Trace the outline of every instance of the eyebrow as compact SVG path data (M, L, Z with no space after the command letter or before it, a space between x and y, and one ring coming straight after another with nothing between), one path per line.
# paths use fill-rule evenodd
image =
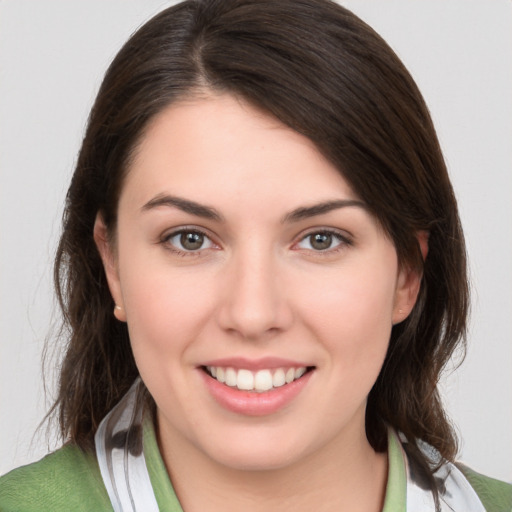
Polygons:
M141 209L143 211L148 211L162 206L175 207L187 213L200 217L212 220L223 221L223 217L214 208L200 204L190 200L169 195L161 194L148 201Z
M367 206L364 202L357 200L331 200L306 207L300 207L292 211L285 215L282 222L284 223L289 222L295 222L319 215L324 214L337 209L348 207L357 207L367 210Z
M177 208L187 213L204 218L217 221L224 221L223 217L218 211L211 207L186 199L165 194L160 194L155 197L142 206L141 211L148 211L163 206L172 207ZM282 223L295 222L319 215L321 215L337 209L348 207L358 207L366 210L367 206L364 202L357 200L330 200L310 206L297 208L286 214L282 219Z

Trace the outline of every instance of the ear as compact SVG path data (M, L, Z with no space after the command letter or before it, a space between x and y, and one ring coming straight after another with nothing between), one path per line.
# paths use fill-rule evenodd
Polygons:
M103 264L110 292L115 303L115 307L113 312L116 318L120 321L126 322L126 317L118 269L117 258L113 247L108 235L108 231L102 216L98 211L95 221L93 236Z
M408 317L412 310L416 302L420 288L423 275L421 269L414 269L407 266L405 266L399 269L395 294L395 300L392 319L393 325L400 323ZM417 239L423 262L426 258L428 253L428 241L429 233L426 231L420 231L417 235Z

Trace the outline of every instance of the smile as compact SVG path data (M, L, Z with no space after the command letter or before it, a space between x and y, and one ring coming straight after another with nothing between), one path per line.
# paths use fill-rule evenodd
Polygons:
M263 416L276 413L291 406L302 392L308 388L308 384L315 372L317 366L308 366L300 363L278 358L269 357L256 360L248 360L241 358L231 358L207 362L198 368L206 388L210 395L223 409L246 416Z
M299 379L307 372L309 368L304 366L295 368L294 367L269 369L261 369L254 372L247 369L235 369L231 367L211 366L207 366L203 369L213 378L224 385L243 391L252 391L257 393L261 393L284 386L293 382Z

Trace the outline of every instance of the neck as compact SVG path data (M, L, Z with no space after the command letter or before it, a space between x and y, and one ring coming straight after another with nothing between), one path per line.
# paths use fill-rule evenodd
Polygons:
M162 443L162 434L159 441L163 457L177 495L185 512L197 512L206 510L213 512L266 511L323 512L344 510L374 512L382 510L387 478L387 456L375 452L369 444L363 430L362 434L348 432L332 442L297 462L275 469L257 471L236 469L219 464L182 439L173 439L166 434L166 441Z

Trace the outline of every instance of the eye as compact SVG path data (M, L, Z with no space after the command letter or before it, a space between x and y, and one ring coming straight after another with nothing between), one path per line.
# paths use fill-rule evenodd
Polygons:
M316 232L310 233L301 239L297 245L300 249L304 249L316 251L327 251L338 247L344 244L350 244L349 240L338 233L330 231L320 231Z
M196 230L179 230L181 231L174 232L167 236L163 241L171 245L176 250L179 252L195 252L213 247L214 245L211 239L205 234Z

